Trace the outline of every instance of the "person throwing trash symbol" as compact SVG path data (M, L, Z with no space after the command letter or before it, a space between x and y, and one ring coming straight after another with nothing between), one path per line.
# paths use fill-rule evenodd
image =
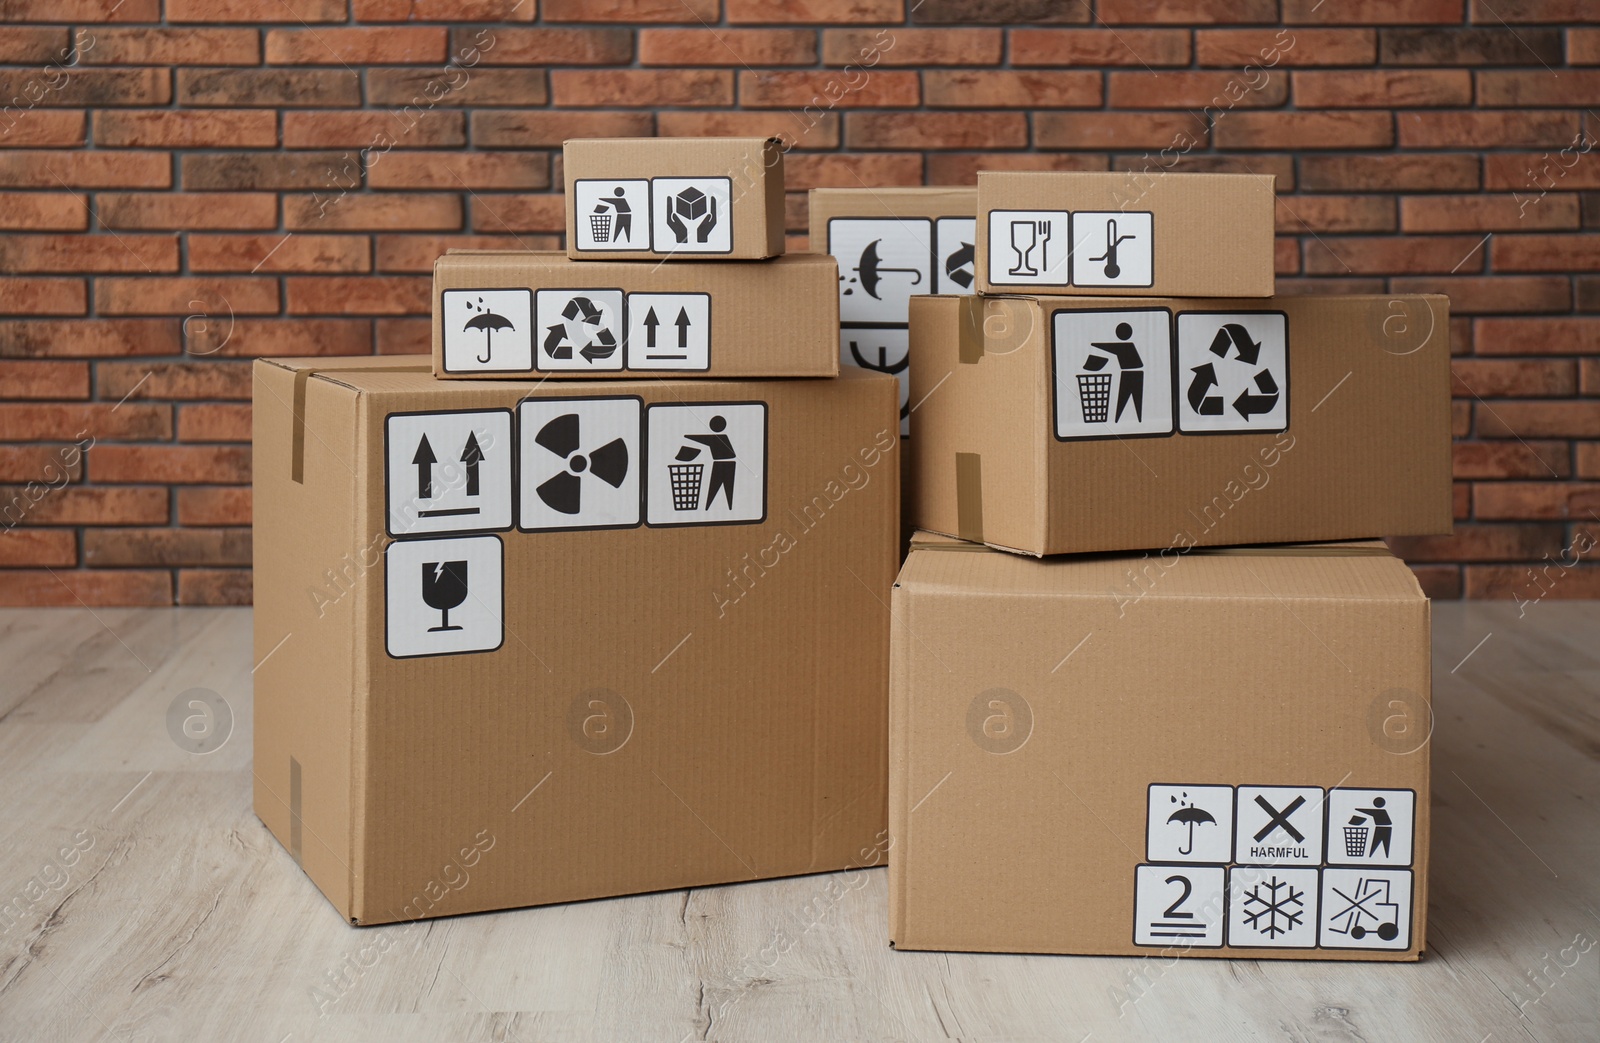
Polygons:
M714 415L709 422L710 433L685 435L686 441L698 443L708 450L712 461L709 485L704 506L709 510L719 493L724 493L727 507L732 510L737 457L731 440L726 433L727 421L723 415ZM697 448L685 446L678 453L677 460L691 459L701 451Z
M614 190L614 195L601 197L595 204L594 216L600 220L593 220L594 239L598 242L631 242L631 230L632 208L626 198L623 186L617 186ZM605 212L608 206L615 216L607 221Z

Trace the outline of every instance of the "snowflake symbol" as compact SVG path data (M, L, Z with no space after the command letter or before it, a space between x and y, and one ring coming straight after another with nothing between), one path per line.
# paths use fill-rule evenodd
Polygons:
M1270 939L1302 924L1304 916L1304 891L1296 889L1289 882L1280 880L1274 875L1269 880L1255 884L1244 896L1245 923Z

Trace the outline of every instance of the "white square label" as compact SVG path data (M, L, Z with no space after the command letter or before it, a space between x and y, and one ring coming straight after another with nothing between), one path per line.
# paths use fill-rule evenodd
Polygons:
M976 219L969 217L938 218L936 225L934 288L932 292L951 294L973 293L974 280L976 231Z
M1319 871L1314 868L1235 867L1229 871L1228 945L1233 947L1315 948L1317 941L1319 888Z
M828 222L828 250L838 261L840 285L840 323L908 323L910 295L933 293L933 224L929 218L835 218Z
M646 480L646 519L651 526L668 526L759 522L765 518L766 408L765 403L692 403L650 406L647 411L648 466Z
M1153 218L1148 212L1077 212L1072 215L1073 244L1072 253L1072 285L1084 287L1148 287L1153 285Z
M1229 314L1185 312L1178 315L1177 363L1179 430L1185 432L1269 432L1285 430L1289 419L1288 320L1282 312L1249 312Z
M1403 950L1410 948L1413 879L1411 870L1358 869L1327 868L1322 871L1320 946L1327 948Z
M520 499L519 528L525 531L633 527L640 522L641 400L635 397L528 399L519 404L520 464Z
M538 342L537 369L549 371L569 371L622 370L623 366L623 291L617 290L583 289L549 289L537 291L536 300L536 321Z
M1053 365L1055 384L1055 434L1058 439L1071 439L1164 434L1172 433L1171 314L1164 309L1087 311L1057 311L1052 320Z
M641 180L577 180L574 185L575 248L581 252L633 251L650 249L649 181Z
M661 254L686 253L730 253L732 249L732 183L729 177L663 177L651 179L652 250Z
M1162 948L1220 947L1223 943L1225 902L1225 871L1222 867L1138 865L1136 869L1134 915L1134 944Z
M1415 825L1415 794L1409 790L1365 789L1334 789L1327 794L1328 818L1327 863L1331 865L1366 866L1408 866L1412 863Z
M1229 786L1203 785L1158 785L1149 786L1147 832L1147 859L1153 862L1181 862L1225 864L1230 862L1233 846L1233 789Z
M1320 787L1283 787L1239 786L1237 795L1235 862L1242 864L1265 866L1288 865L1320 865L1323 852L1324 794Z
M386 646L390 657L403 658L492 651L500 647L503 639L503 576L502 545L498 536L483 536L399 541L391 544L385 554Z
M909 332L905 327L893 328L841 328L841 363L895 375L900 383L900 432L903 437L909 434Z
M385 453L388 533L395 536L429 533L504 530L512 524L512 423L509 409L388 415L385 425Z
M627 343L627 364L630 369L708 370L710 364L711 318L711 297L704 293L629 293L627 297L628 330Z
M1066 210L1051 211L991 210L988 217L987 271L988 283L995 285L1022 285L1069 286L1070 218Z
M444 290L441 296L441 332L443 348L443 369L447 372L524 372L533 370L533 339L532 292L527 289Z

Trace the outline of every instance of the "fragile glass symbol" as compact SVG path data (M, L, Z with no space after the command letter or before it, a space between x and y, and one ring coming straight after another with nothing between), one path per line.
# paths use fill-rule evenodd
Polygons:
M1017 220L1011 222L1011 245L1018 262L1007 271L1009 275L1036 277L1042 273L1032 265L1031 257L1034 250L1039 249L1040 268L1049 269L1048 245L1052 232L1052 222L1048 220Z
M464 629L459 625L449 624L448 611L459 606L465 601L468 591L468 562L464 560L444 562L423 562L421 568L423 601L430 607L441 611L442 617L440 625L428 628L428 632L457 631Z

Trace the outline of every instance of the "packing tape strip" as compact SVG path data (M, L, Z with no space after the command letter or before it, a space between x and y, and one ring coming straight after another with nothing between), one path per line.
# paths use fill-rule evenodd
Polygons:
M297 484L303 484L306 428L305 412L308 380L313 376L349 372L372 373L394 373L431 372L431 365L427 363L413 363L404 365L378 367L348 366L310 367L295 371L292 408L291 478Z

